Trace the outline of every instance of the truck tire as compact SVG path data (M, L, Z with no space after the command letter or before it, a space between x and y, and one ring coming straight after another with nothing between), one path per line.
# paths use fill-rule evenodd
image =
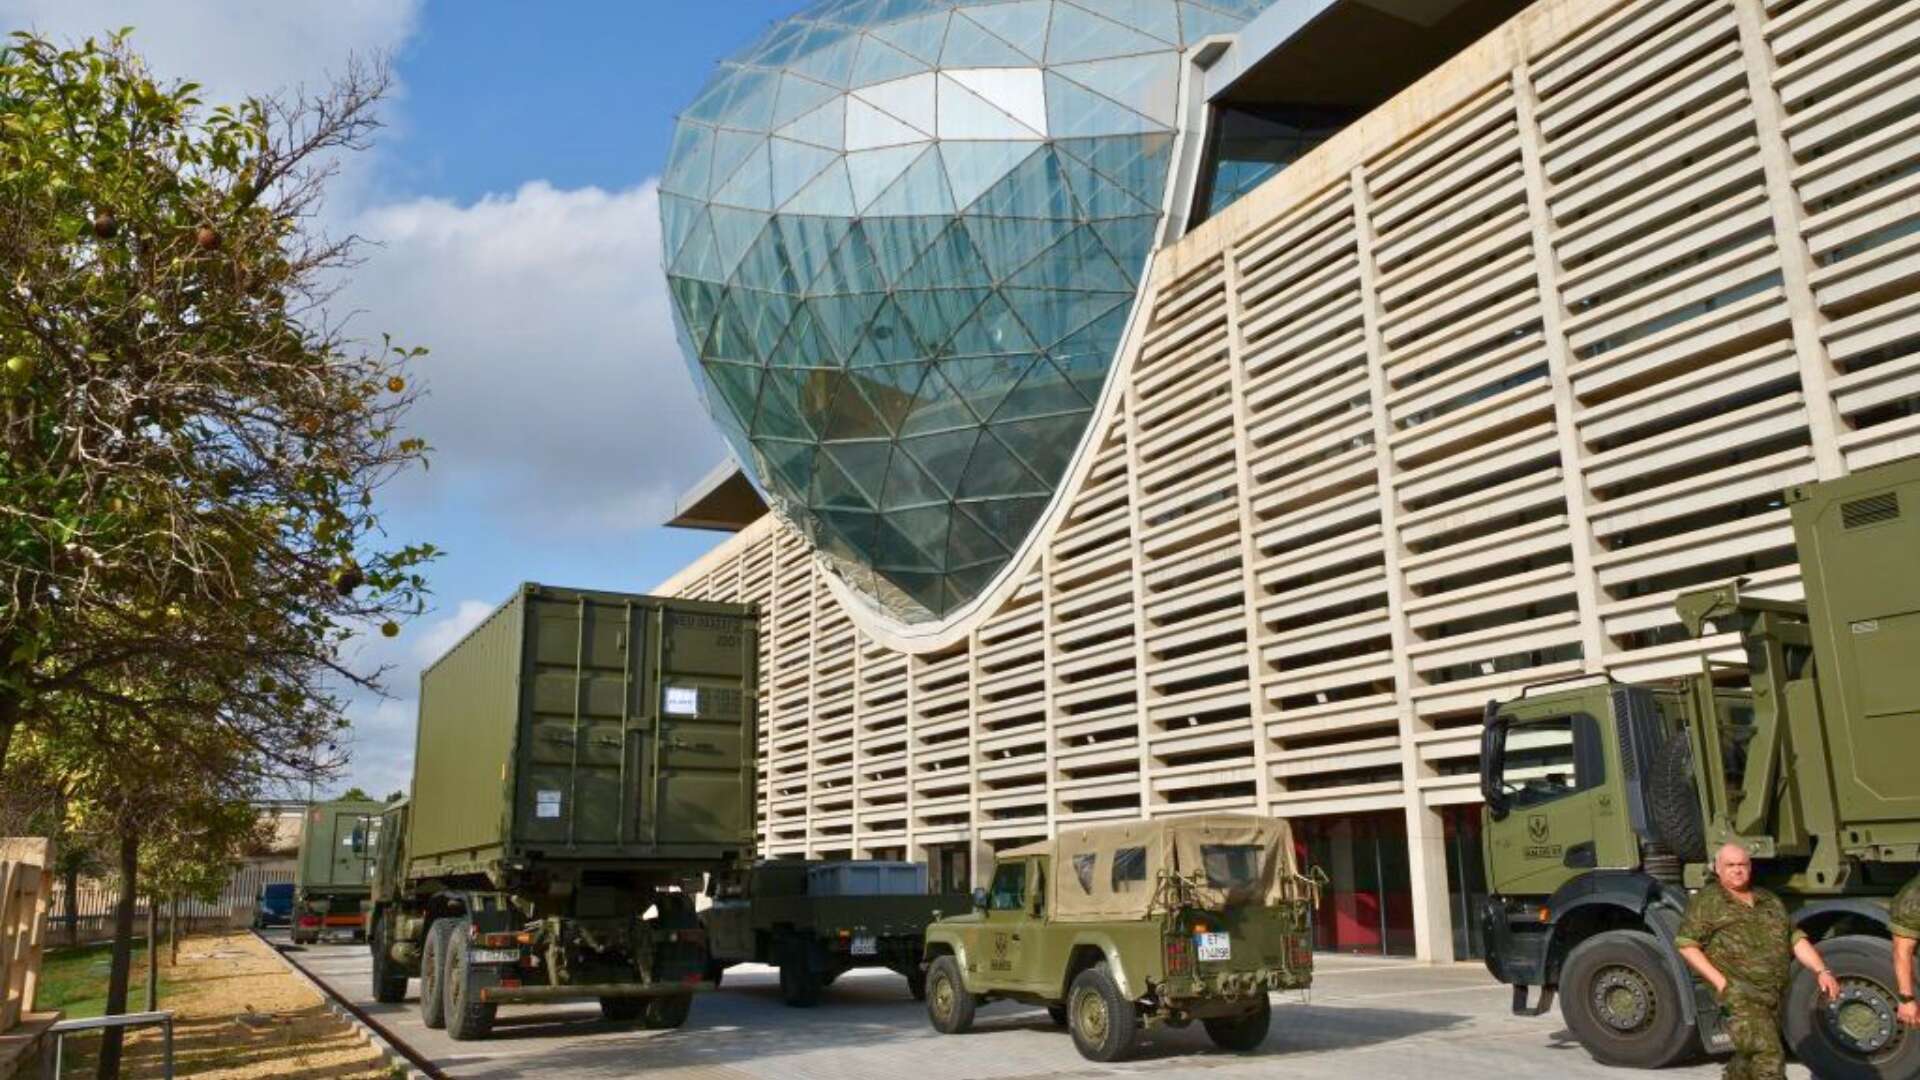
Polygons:
M1902 1027L1894 1015L1898 1005L1890 941L1876 937L1849 935L1819 943L1818 950L1842 987L1838 1002L1827 1002L1821 999L1816 978L1796 964L1784 1011L1784 1034L1787 1045L1819 1078L1846 1079L1920 1076L1920 1032Z
M1251 1009L1237 1017L1204 1019L1202 1023L1210 1039L1221 1049L1239 1053L1251 1052L1264 1044L1270 1029L1271 1017L1271 1001L1266 993L1260 992Z
M616 1022L630 1022L640 1019L645 1010L645 998L602 997L598 999L603 1019Z
M1139 1032L1138 1017L1134 1003L1123 996L1111 977L1107 963L1103 961L1083 971L1075 978L1069 990L1067 1004L1069 1028L1074 1044L1083 1057L1097 1062L1112 1062L1124 1059L1133 1049Z
M1559 987L1563 1017L1571 1031L1597 1062L1613 1066L1654 1069L1665 1067L1680 1058L1694 1042L1695 1029L1684 1020L1681 994L1661 953L1661 944L1649 934L1625 930L1600 932L1577 946L1569 955L1560 972Z
M1706 833L1694 778L1694 760L1688 733L1681 731L1672 735L1652 765L1646 790L1649 817L1656 837L1665 848L1683 862L1706 862Z
M645 1007L641 1021L645 1028L659 1030L677 1029L685 1024L689 1016L693 998L691 993L645 999Z
M392 936L389 918L382 917L375 920L371 937L373 996L378 1003L396 1004L404 1001L408 985L408 974L392 958Z
M422 958L421 975L420 1011L423 1024L430 1029L440 1029L446 1027L446 1016L444 988L445 957L453 926L453 919L440 919L430 924L426 935Z
M952 955L942 955L933 960L926 978L926 1005L931 1026L943 1034L963 1034L972 1027L977 1003L975 996L965 988L958 963Z
M780 948L779 965L780 987L783 1001L788 1007L804 1008L814 1006L818 1001L822 983L811 962L809 943L803 940L790 939Z
M468 922L462 920L454 924L446 951L446 970L443 981L447 1033L455 1041L483 1040L490 1034L498 1009L497 1005L480 1001L477 989L472 985L470 956L471 938Z

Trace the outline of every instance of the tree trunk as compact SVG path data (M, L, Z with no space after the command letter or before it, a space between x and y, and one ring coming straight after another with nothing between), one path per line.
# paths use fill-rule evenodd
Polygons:
M105 1014L118 1015L126 1013L129 993L131 958L137 900L137 883L139 836L132 826L123 826L119 839L119 856L120 892L114 914L114 934ZM119 1080L124 1029L110 1028L103 1031L97 1074L98 1080Z
M158 1010L159 944L159 902L157 896L149 895L148 902L146 943L147 951L147 980L144 1011L153 1012Z
M179 932L180 898L176 895L171 899L169 913L169 927L168 931L169 953L169 967L174 966L178 964L179 944Z
M0 684L0 779L4 778L7 757L13 735L21 720L23 712L23 703L19 692ZM11 649L7 647L7 653L11 654ZM0 643L0 647L5 647L4 643Z
M65 890L64 903L64 914L67 922L69 946L78 948L80 940L78 925L78 891L80 875L77 867L69 866L63 874Z

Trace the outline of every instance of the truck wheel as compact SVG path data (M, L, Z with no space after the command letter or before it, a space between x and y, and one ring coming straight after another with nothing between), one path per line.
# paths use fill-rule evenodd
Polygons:
M689 1016L693 998L691 994L676 995L646 999L642 1021L644 1028L660 1030L676 1029L684 1025Z
M1220 1049L1242 1053L1258 1049L1265 1041L1269 1032L1271 1019L1271 1002L1268 996L1262 991L1249 1011L1237 1017L1204 1019L1202 1024L1210 1038Z
M445 956L453 925L449 918L432 922L426 935L421 968L420 1012L423 1024L430 1029L440 1029L446 1027L446 1006L444 992Z
M1707 856L1705 828L1694 779L1693 754L1688 734L1682 731L1674 734L1654 761L1646 791L1649 815L1653 829L1663 846L1684 862L1704 862Z
M1069 1027L1076 1048L1086 1059L1102 1062L1113 1062L1125 1058L1132 1050L1138 1034L1138 1019L1134 1004L1122 995L1109 973L1107 964L1103 961L1083 971L1075 978L1069 991L1067 1004Z
M639 1019L645 1010L645 998L602 997L598 999L603 1018L608 1021L629 1022Z
M1573 950L1562 967L1559 984L1563 1018L1580 1043L1601 1064L1639 1068L1662 1068L1674 1062L1687 1050L1695 1029L1683 1017L1681 989L1676 986L1653 936L1632 931L1614 930L1592 936Z
M490 1034L497 1012L498 1005L480 1002L477 988L472 986L471 967L469 960L471 937L468 923L463 920L454 924L446 951L446 969L443 981L447 1033L455 1041L484 1039Z
M790 1007L812 1007L817 1003L822 985L810 962L808 943L802 942L788 942L781 950L779 967L780 985L783 1002Z
M943 955L935 958L926 975L926 1003L930 1024L942 1034L960 1034L969 1030L973 1023L977 1002L975 996L965 988L958 963L951 955Z
M376 1001L385 1004L403 1003L407 991L408 975L392 958L391 953L393 943L389 918L376 919L371 936L373 994Z
M1832 1003L1821 999L1815 977L1796 965L1784 1012L1784 1033L1788 1046L1818 1077L1840 1079L1920 1076L1920 1033L1900 1026L1897 1019L1897 989L1892 980L1892 946L1887 940L1852 934L1821 943L1818 950L1840 984L1841 997Z
M927 977L925 970L915 965L904 973L910 995L915 1001L925 1001Z

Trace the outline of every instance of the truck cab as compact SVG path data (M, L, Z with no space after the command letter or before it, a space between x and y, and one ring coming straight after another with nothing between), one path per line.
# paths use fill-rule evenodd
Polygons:
M1295 870L1290 832L1283 820L1250 816L1215 815L1072 829L1053 839L998 854L989 886L975 891L973 912L939 921L927 930L927 1000L930 1023L943 1034L966 1031L980 1005L1006 1000L1044 1006L1057 1024L1068 1028L1079 1051L1093 1061L1115 1061L1129 1054L1142 1026L1184 1026L1198 1019L1222 1049L1249 1051L1265 1040L1271 1019L1270 991L1307 988L1312 972L1308 914L1318 888Z

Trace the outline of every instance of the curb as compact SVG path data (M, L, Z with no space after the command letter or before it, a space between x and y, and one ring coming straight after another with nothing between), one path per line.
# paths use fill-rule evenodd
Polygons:
M417 1064L413 1053L397 1044L384 1032L378 1029L356 1010L342 1001L337 993L291 959L274 943L256 930L251 932L282 964L318 993L329 1011L349 1024L367 1044L385 1057L396 1076L412 1080L444 1080L446 1075L438 1070L426 1071Z

